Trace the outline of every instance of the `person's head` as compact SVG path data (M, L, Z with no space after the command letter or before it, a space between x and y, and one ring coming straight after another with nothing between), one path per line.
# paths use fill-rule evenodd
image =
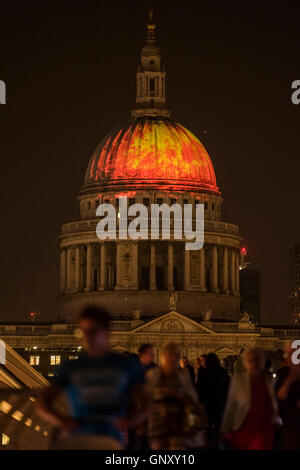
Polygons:
M188 361L187 357L183 356L182 358L181 356L179 363L181 368L186 368L188 365Z
M246 371L247 372L251 374L257 374L263 371L265 367L265 358L264 354L262 350L257 348L248 348L243 354L242 359L243 365Z
M149 366L154 360L154 350L152 345L148 343L144 343L139 347L138 351L140 362L145 366Z
M221 367L220 362L217 355L214 353L208 353L205 357L205 365L207 369L211 370L215 370L220 368Z
M201 361L199 357L195 359L194 363L194 367L195 369L199 369L201 366Z
M89 356L95 356L101 355L108 350L109 332L109 314L103 309L94 305L87 305L81 312L79 318L79 326L81 330L83 346Z
M200 367L205 368L206 366L206 359L207 355L206 354L202 354L199 359L200 363Z
M162 350L161 365L164 370L168 372L173 372L177 370L179 366L179 363L180 353L178 345L175 343L168 343L168 344L164 346Z

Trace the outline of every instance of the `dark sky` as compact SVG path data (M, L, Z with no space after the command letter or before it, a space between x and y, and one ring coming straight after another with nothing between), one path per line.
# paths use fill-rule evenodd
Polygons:
M1 320L27 320L29 311L41 310L40 320L55 319L57 315L56 299L58 271L58 236L61 224L78 219L79 213L76 199L90 155L104 135L112 128L127 119L134 99L135 87L134 76L145 37L145 27L148 2L139 0L118 1L66 0L0 0L0 78L7 84L7 105L0 108L1 188L1 275ZM175 119L192 130L205 145L213 161L219 185L224 196L223 220L238 224L248 250L248 261L262 271L262 306L264 323L287 323L288 249L294 243L300 241L299 194L300 169L299 142L300 107L291 103L291 82L300 78L300 2L220 0L192 1L158 0L159 42L164 54L167 71L167 96Z

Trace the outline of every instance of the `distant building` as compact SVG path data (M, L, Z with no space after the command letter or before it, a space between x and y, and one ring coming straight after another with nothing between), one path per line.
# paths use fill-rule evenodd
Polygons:
M146 342L153 344L156 363L160 363L162 346L168 342L176 342L180 347L182 355L188 357L191 362L201 355L211 352L216 353L221 361L234 356L239 356L246 348L255 346L265 350L268 355L277 351L284 351L294 339L300 339L300 327L273 326L263 327L250 321L249 315L244 314L238 322L226 322L212 320L208 312L204 321L198 321L175 311L170 311L169 313L157 316L153 319L146 321L140 319L122 320L111 320L111 327L110 350L116 353L124 354L137 353L140 345ZM47 323L16 323L12 324L0 323L0 337L13 348L34 368L51 381L60 365L69 360L76 360L80 354L81 348L78 332L78 325L74 323Z
M59 239L60 249L60 301L62 309L62 317L71 322L75 321L77 312L85 303L94 303L106 308L115 320L133 320L140 311L140 319L145 322L168 312L176 303L176 311L197 321L203 320L207 311L211 310L211 319L223 321L238 321L240 317L239 268L240 235L238 227L222 220L221 209L223 199L217 184L212 162L202 143L186 128L172 119L166 103L166 73L155 37L155 25L152 10L148 20L146 42L142 50L136 77L136 99L131 120L108 133L102 140L90 159L79 196L80 219L63 225ZM181 212L188 203L194 212L198 203L204 204L205 222L204 249L190 251L185 249L186 238L174 239L172 220L170 237L164 238L160 232L155 239L99 239L95 231L100 218L95 214L99 205L111 203L119 215L120 196L127 196L129 205L142 204L149 216L152 204L171 206L176 203Z
M261 286L260 288L261 280L261 273L258 269L247 268L240 271L240 285L241 307L241 312L247 312L253 317L254 321L260 323L261 311L261 301L260 296Z
M292 247L290 251L289 270L289 315L291 323L295 325L300 325L300 244L297 244Z

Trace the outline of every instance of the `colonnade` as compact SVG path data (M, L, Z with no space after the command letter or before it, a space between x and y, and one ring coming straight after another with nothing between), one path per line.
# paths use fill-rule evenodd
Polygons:
M184 250L184 290L190 290L210 291L216 293L239 294L239 267L240 263L238 248L213 244L206 244L204 249L200 250L198 258L198 281L196 287L191 281L191 254L196 252ZM60 293L78 292L83 290L87 292L95 289L93 274L93 266L95 266L95 259L93 249L95 244L91 243L73 245L60 249ZM96 290L102 291L106 289L107 283L107 243L100 241L99 258L96 262L98 275ZM156 243L150 240L149 290L157 290L156 278L157 256ZM167 242L167 290L174 291L174 246L173 242ZM119 246L117 246L115 259L116 277L115 289L118 289L122 275L121 270L121 257L118 251ZM136 282L133 289L138 289L137 279L138 275L138 259L133 259ZM84 275L85 279L82 279L81 268L83 253L85 266ZM137 249L134 256L139 257ZM84 246L86 250L82 250Z

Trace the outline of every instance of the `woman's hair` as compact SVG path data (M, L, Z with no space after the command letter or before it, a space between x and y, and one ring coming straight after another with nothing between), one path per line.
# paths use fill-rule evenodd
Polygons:
M178 355L178 356L180 355L180 351L179 346L177 343L171 342L172 343L167 343L167 344L163 346L162 350L162 354L169 353L173 353Z
M263 350L259 348L252 347L245 350L242 355L242 360L243 364L249 354L254 354L261 362L264 367L265 361L265 355Z

